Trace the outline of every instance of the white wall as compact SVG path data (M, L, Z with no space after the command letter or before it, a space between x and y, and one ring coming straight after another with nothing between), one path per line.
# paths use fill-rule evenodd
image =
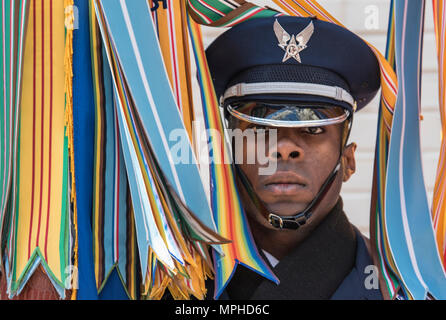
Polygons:
M371 187L372 183L374 153L376 134L378 103L378 95L372 103L355 115L352 133L350 141L355 141L358 145L356 154L357 164L357 172L343 187L342 194L345 210L351 222L357 226L363 233L368 234ZM423 164L424 174L429 200L431 202L435 179L437 162L439 153L441 128L438 106L438 93L436 49L431 0L426 2L426 18L424 40L422 94L422 114L424 119L421 123L421 139L423 154ZM390 0L320 0L319 3L348 28L372 44L384 54L386 42L389 7ZM203 28L206 47L219 34L225 30L220 28ZM370 29L370 12L378 12L379 18L378 29ZM275 7L271 0L251 0L253 3Z

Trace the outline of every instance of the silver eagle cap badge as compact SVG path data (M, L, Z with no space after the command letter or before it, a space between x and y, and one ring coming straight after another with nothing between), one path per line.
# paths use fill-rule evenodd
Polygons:
M307 43L311 38L313 34L314 30L314 26L312 20L308 26L303 29L299 34L290 36L280 24L276 18L274 25L274 31L279 42L278 46L282 48L286 52L282 62L285 62L291 58L293 58L302 64L301 60L300 53L307 48Z

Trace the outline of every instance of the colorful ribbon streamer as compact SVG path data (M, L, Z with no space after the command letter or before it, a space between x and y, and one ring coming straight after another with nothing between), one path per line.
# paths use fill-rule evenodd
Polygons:
M19 1L3 0L1 4L0 13L1 20L0 47L0 73L2 85L0 91L0 181L0 265L3 265L4 239L2 232L5 228L5 224L9 224L10 216L10 210L7 206L8 199L10 199L11 189L13 193L16 186L16 175L17 141L19 117L22 75L26 25L29 8L29 1L25 0Z
M70 113L69 106L69 80L65 76L70 74L70 65L65 64L66 57L70 55L70 37L67 37L67 47L65 46L64 9L64 2L48 2L35 0L30 2L30 9L23 64L23 88L21 96L17 167L16 175L17 185L12 196L13 202L10 223L8 227L7 254L8 291L11 297L20 293L27 281L39 264L42 264L50 279L62 298L65 294L65 279L72 274L66 269L71 263L73 244L71 234L71 220L69 187L69 140L67 135L70 127L69 118L65 117Z
M175 1L171 0L166 0L163 7L156 7L156 3L151 0L152 14L153 20L155 24L160 45L175 100L181 112L183 122L192 144L193 143L194 133L191 131L194 126L194 111L192 98L194 93L192 89L191 78L191 67L187 16L186 7L186 0ZM189 280L183 281L183 285L199 299L204 298L205 289L204 280L211 273L204 267L204 261L200 262L203 253L208 251L208 248L196 241L194 244L202 254L192 254L191 258L196 262L195 267L190 264L186 267L189 274L196 275ZM176 290L169 286L171 292Z
M188 9L189 13L196 23L214 27L232 27L244 21L255 18L276 16L281 14L274 10L258 6L246 1L242 0L188 0Z
M442 128L442 136L439 161L438 162L436 179L433 199L432 210L434 225L436 232L436 238L441 257L442 255L443 266L446 270L446 192L446 178L445 174L446 170L446 140L445 136L446 128L446 90L445 53L446 33L445 26L446 12L444 1L433 0L434 21L437 47L438 64L439 98L439 104Z
M206 198L189 139L180 111L175 101L167 75L147 2L141 0L132 2L120 1L95 1L95 8L105 50L112 76L115 114L132 199L144 289L142 295L152 299L160 298L167 286L174 298L187 298L190 293L200 298L204 297L204 282L202 261L197 257L198 253L209 265L209 257L203 247L196 240L212 244L222 243L227 241L216 233L211 211ZM174 161L176 143L171 137L173 133L180 133L181 147L193 161L187 163ZM193 184L194 188L185 187Z
M191 74L189 47L189 38L187 32L186 7L185 0L165 0L166 8L160 7L152 12L153 20L155 24L163 58L174 96L176 102L180 110L183 121L190 138L192 137L193 110ZM149 0L153 8L154 6L153 1Z
M112 78L109 68L100 69L101 75L96 75L102 90L97 95L103 97L103 103L97 105L96 129L97 139L95 169L99 170L95 184L95 190L97 194L95 198L93 233L93 240L95 264L95 269L98 291L101 292L109 275L113 270L115 266L127 289L133 288L131 296L135 299L136 281L134 268L136 257L136 239L133 214L129 200L128 185L121 143L117 126ZM99 56L102 65L107 64L105 52Z
M393 258L403 281L409 298L420 299L426 299L429 294L437 299L446 299L446 276L443 269L436 245L423 177L421 161L420 132L419 126L421 95L421 58L424 18L424 1L415 2L411 1L397 1L395 5L395 29L396 61L399 83L400 83L394 117L390 142L386 191L386 221L389 243Z
M384 214L385 202L385 184L386 178L388 153L390 138L390 129L386 126L383 111L386 108L382 98L378 113L377 136L375 149L374 172L372 190L372 200L370 220L370 233L372 237L372 247L375 254L374 259L376 264L378 264L381 276L380 279L381 286L387 288L384 292L385 298L389 299L395 297L399 290L401 281L390 250L387 234ZM389 19L386 50L386 58L394 69L396 68L395 59L395 30L394 7L394 1L391 1Z

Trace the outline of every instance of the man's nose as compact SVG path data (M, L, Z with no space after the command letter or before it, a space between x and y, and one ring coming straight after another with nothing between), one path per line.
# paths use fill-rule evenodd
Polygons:
M270 150L269 154L272 159L277 161L281 160L286 161L297 161L301 160L304 155L304 150L299 146L292 140L288 138L279 138L279 139L275 147Z

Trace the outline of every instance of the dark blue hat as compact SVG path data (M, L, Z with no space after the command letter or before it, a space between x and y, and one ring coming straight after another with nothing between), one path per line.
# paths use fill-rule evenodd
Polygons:
M275 18L261 18L249 20L230 29L217 38L206 51L208 61L217 96L225 106L232 101L261 100L335 104L350 111L359 110L371 101L380 88L380 69L376 56L365 42L353 33L337 25L313 18L307 18L283 16Z

